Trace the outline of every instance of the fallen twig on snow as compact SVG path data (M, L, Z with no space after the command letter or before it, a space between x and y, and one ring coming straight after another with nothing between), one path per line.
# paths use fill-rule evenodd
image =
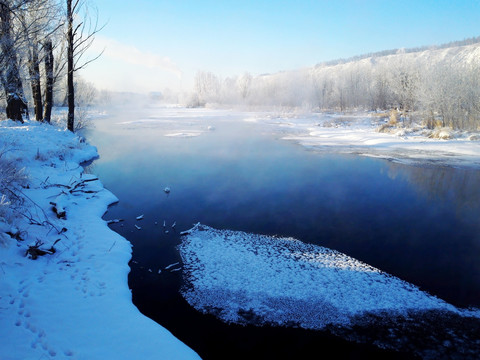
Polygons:
M110 248L109 248L108 252L110 252L116 244L116 242L115 240Z
M52 254L53 253L49 251L51 250L44 250L40 249L40 246L45 245L39 240L37 240L35 244L36 245L30 245L26 251L25 255L32 259L32 260L36 260L39 256L43 256L48 254Z

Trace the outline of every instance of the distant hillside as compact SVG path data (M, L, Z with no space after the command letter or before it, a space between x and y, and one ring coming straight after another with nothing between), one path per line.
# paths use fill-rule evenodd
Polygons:
M480 128L480 45L479 38L467 40L430 48L391 51L356 57L348 61L326 63L307 68L260 77L256 79L257 95L253 98L257 105L261 102L284 106L307 106L324 110L338 110L342 111L355 109L382 110L398 109L404 118L414 116L421 119L430 127L447 126L458 128Z
M253 77L247 74L234 78L221 79L210 73L199 73L195 80L195 92L190 103L194 106L210 103L296 108L300 107L320 111L374 110L387 111L397 109L401 121L416 119L424 122L428 127L445 126L456 128L480 128L480 37L465 40L442 45L412 49L389 50L346 59L323 63L316 66Z
M337 70L344 70L353 66L364 66L369 64L374 67L377 66L390 66L396 64L398 65L407 63L413 66L423 67L428 66L441 64L446 65L461 64L466 65L480 62L480 42L469 45L454 46L407 52L403 52L399 49L395 54L381 55L377 52L376 55L361 57L356 60L345 61L345 62L317 64L313 70L318 70L327 68L331 68L332 71Z
M385 50L373 53L365 54L345 59L338 59L320 63L315 66L331 66L350 62L359 61L368 58L376 58L391 55L404 54L408 54L429 51L446 49L451 48L463 47L469 45L478 45L480 42L480 36L466 39L461 41L456 41L443 44L439 45L434 45L418 47L414 48Z

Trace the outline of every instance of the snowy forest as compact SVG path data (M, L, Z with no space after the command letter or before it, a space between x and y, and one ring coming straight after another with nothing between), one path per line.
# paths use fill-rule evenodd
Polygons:
M361 110L382 112L396 110L395 120L419 121L429 128L444 127L473 130L480 126L480 63L480 37L437 46L409 49L397 49L318 64L312 67L272 74L254 76L247 72L242 75L223 78L210 71L197 71L192 89L181 95L167 91L162 92L166 101L183 103L191 108L208 105L231 106L299 108L317 111L342 111ZM2 112L7 118L20 120L24 117L33 117L37 120L50 122L52 105L68 107L68 129L82 128L82 118L74 119L74 107L94 103L98 90L74 74L96 58L83 58L94 39L94 35L101 29L94 12L82 0L9 0L0 2L1 30L1 57L2 70L0 77L4 91L0 96L0 105L6 110Z
M480 52L480 38L473 38L460 42L456 42L429 48L401 49L376 53L345 60L340 60L319 64L314 67L257 76L246 73L237 77L230 77L223 79L211 72L198 72L195 77L193 94L188 101L190 106L204 106L207 102L227 105L240 104L258 107L267 106L303 108L320 111L349 111L353 110L382 111L398 110L398 119L419 121L429 128L449 126L455 129L477 129L480 125L480 65L478 61Z
M1 21L0 34L0 59L1 67L0 78L3 89L0 98L7 118L20 121L26 118L34 118L39 121L51 122L53 104L68 107L67 129L73 131L81 125L81 120L75 123L75 105L82 105L92 100L93 88L75 77L74 74L96 58L87 59L83 56L94 40L94 36L100 29L86 3L80 0L6 0L0 2L0 17ZM76 97L76 88L81 95Z

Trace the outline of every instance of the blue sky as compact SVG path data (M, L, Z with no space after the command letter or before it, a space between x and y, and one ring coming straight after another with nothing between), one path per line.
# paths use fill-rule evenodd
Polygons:
M258 1L244 0L233 1L139 0L134 1L99 0L89 3L98 9L100 23L106 26L97 36L93 52L106 48L101 58L87 68L82 75L100 88L124 91L160 91L168 87L174 89L188 89L191 85L194 74L200 70L213 72L223 77L231 76L249 72L254 75L311 66L319 62L349 57L366 53L397 48L439 44L480 35L480 0L460 1L400 1L360 0L314 1L296 0Z

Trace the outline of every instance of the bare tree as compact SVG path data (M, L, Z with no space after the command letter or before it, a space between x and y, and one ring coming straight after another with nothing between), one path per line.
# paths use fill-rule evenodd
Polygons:
M66 35L67 43L67 87L68 113L67 128L73 132L75 128L75 98L74 73L100 57L101 54L92 59L83 61L83 57L94 41L94 37L103 27L98 27L98 16L92 22L86 3L81 0L66 0L67 31Z
M74 85L73 73L74 71L74 28L73 30L74 14L73 16L76 7L80 1L76 0L72 8L72 0L67 0L67 67L67 86L68 108L68 115L67 126L70 131L74 132L74 114L75 108Z
M29 54L29 66L28 64L31 86L32 94L34 105L34 109L35 117L37 121L43 121L43 109L41 88L40 75L40 65L38 52L37 41L35 43L31 48Z
M53 104L53 96L54 74L54 66L53 45L51 39L45 39L44 45L45 59L44 57L45 75L45 92L44 112L43 117L44 121L50 123Z
M22 8L23 10L18 17L19 19L25 41L28 61L27 66L30 79L33 102L36 120L40 121L44 120L42 91L41 88L41 79L40 66L44 61L45 56L53 55L44 50L44 46L50 42L52 37L63 25L60 13L60 10L54 0L27 0ZM44 73L48 73L47 68Z

